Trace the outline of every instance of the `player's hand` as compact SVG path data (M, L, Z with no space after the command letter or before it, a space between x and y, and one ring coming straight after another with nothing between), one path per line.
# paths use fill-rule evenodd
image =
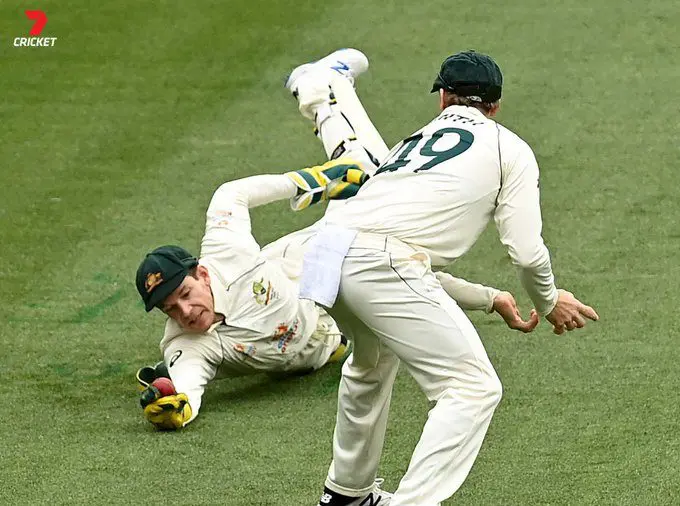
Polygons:
M563 334L565 330L570 331L575 329L584 327L587 319L594 321L598 320L599 316L593 308L582 303L570 292L560 289L558 292L558 299L557 303L551 312L545 317L553 326L553 332L559 335Z
M539 317L536 311L532 309L528 320L523 320L518 308L515 300L512 294L508 292L502 291L493 299L493 310L499 314L504 320L509 328L526 333L532 332L539 323Z
M313 204L327 200L340 200L349 198L355 195L363 184L369 179L369 175L362 170L360 164L348 158L332 160L320 166L316 166L285 173L298 187L297 195L291 199L291 208L296 211L306 208Z
M148 404L144 409L144 417L158 429L163 430L176 430L181 428L191 417L191 409L189 405L187 396L182 393L178 394L162 397Z

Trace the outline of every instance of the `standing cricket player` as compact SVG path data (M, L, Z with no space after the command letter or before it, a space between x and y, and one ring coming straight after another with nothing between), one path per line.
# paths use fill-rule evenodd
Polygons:
M158 377L169 376L177 393L159 398L144 407L146 419L160 429L173 430L184 426L197 417L205 388L211 380L264 372L282 374L309 372L344 358L348 344L329 315L311 301L298 299L298 280L302 267L302 248L314 233L312 229L303 230L282 238L261 250L251 232L249 208L290 197L293 209L301 209L315 202L347 198L355 193L366 178L356 163L336 159L323 165L282 174L254 176L225 183L215 192L208 208L200 260L179 246L161 246L147 255L137 270L136 285L147 311L158 308L169 316L160 346L164 361L161 366L140 368L137 378L146 387ZM447 276L448 290L467 308L499 312L509 326L526 332L532 330L537 321L522 321L511 294Z
M469 473L502 393L501 385L476 331L459 306L446 293L432 266L446 266L467 252L492 218L538 314L547 318L557 334L585 326L586 318L596 320L598 314L566 291L556 289L548 252L541 237L542 224L538 188L539 169L532 150L522 139L492 119L500 107L502 74L491 57L468 50L445 59L431 90L439 93L440 116L396 145L356 196L329 209L305 256L300 297L313 299L328 308L344 333L355 342L353 352L343 367L333 445L333 458L319 506L434 506L453 495ZM379 159L383 144L360 132L373 129L343 74L344 69L368 66L362 53L352 49L339 51L315 63L296 68L285 85L298 100L301 113L313 121L327 150L363 161ZM382 450L393 382L401 360L430 401L435 401L407 471L393 496L383 491L374 483Z

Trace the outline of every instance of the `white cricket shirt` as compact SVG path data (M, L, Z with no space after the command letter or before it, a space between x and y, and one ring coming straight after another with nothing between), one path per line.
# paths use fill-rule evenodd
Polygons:
M364 185L356 196L328 210L325 222L361 231L390 235L429 254L433 265L440 266L450 264L469 250L492 218L513 262L518 268L522 282L540 314L544 315L551 311L558 299L548 251L541 236L542 223L538 187L539 169L532 149L519 137L472 107L450 106L427 125L400 143L392 150L373 177Z
M296 359L308 342L311 334L316 330L319 313L313 302L298 299L298 285L286 276L284 267L273 257L263 253L252 234L248 208L293 196L298 189L285 175L261 175L224 183L215 193L207 211L206 230L202 242L199 263L208 269L216 312L224 316L224 321L214 324L206 333L193 333L185 331L172 319L168 319L160 348L176 390L187 395L192 409L192 421L199 412L202 395L208 382L217 378L267 372L284 371L296 365Z

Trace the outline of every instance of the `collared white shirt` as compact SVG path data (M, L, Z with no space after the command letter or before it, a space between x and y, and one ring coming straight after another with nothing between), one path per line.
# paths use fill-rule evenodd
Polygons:
M390 235L428 254L434 266L445 266L455 261L470 249L492 218L496 221L502 243L507 247L512 261L518 268L522 282L540 314L548 314L558 299L548 252L541 235L542 224L538 183L539 169L531 148L518 136L472 107L450 106L430 123L400 143L392 150L373 177L364 185L356 196L329 209L325 216L326 223L368 232Z
M215 378L238 376L263 372L285 371L294 366L297 355L306 345L317 326L319 311L311 301L299 300L297 284L287 276L285 268L277 256L281 252L263 253L252 235L248 209L294 195L296 186L284 175L267 175L248 178L225 183L215 192L207 212L206 230L202 243L199 263L208 269L216 312L224 316L224 321L213 324L206 333L185 332L173 319L168 319L160 348L176 390L188 396L194 419L200 408L202 395L208 382Z

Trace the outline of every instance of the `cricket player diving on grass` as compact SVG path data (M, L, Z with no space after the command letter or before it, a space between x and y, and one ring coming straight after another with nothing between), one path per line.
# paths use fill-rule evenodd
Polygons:
M476 458L495 409L501 399L502 387L480 338L467 316L446 292L446 280L432 270L447 266L466 253L492 219L537 313L548 320L557 334L583 327L587 319L598 320L597 312L555 285L549 254L541 235L542 225L538 183L539 169L531 148L518 136L492 119L500 107L503 75L492 57L471 51L454 54L443 62L431 89L438 94L440 115L399 143L389 153L373 129L346 75L356 76L369 65L363 53L348 48L294 69L285 85L297 99L301 114L312 121L328 153L361 161L365 170L372 172L370 161L381 163L356 196L330 207L307 245L300 282L300 296L323 305L353 344L352 353L343 365L333 443L333 457L319 506L436 506L456 492L466 478ZM381 490L376 479L384 438L394 380L401 361L430 401L434 402L407 470L394 494Z
M332 319L312 302L298 300L298 287L286 273L287 265L283 254L272 247L270 260L252 236L249 208L289 197L294 208L303 208L317 201L348 197L355 193L365 178L358 165L340 161L284 174L260 175L224 183L214 194L207 210L205 234L202 239L200 260L181 247L172 245L162 246L147 254L136 272L136 286L148 312L157 307L169 316L160 346L164 362L140 369L137 375L140 384L147 386L159 377L171 377L176 394L163 396L144 406L145 417L159 429L179 429L197 416L206 385L214 378L239 376L261 372L282 373L308 372L341 359L347 350L347 343Z
M356 163L346 159L338 159L322 165L281 174L258 175L224 183L214 194L207 210L205 234L202 239L200 259L178 246L167 245L155 249L144 258L137 271L136 286L148 312L157 307L168 316L160 347L164 361L153 367L142 367L136 376L142 386L148 387L158 378L167 377L172 380L173 392L158 392L160 398L142 396L145 417L159 429L172 430L181 428L197 417L206 385L213 379L260 373L292 374L309 372L344 358L348 344L329 315L312 301L298 299L298 280L302 265L303 245L315 234L311 228L295 232L261 249L252 234L249 209L277 200L290 199L293 209L302 209L317 202L345 199L355 194L368 177ZM448 284L451 295L457 297L466 308L498 312L510 327L527 332L533 330L536 320L522 321L512 294L450 277Z

